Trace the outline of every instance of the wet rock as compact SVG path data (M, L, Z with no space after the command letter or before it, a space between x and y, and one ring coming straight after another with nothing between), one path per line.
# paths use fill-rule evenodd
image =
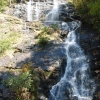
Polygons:
M74 17L70 17L73 16L74 16L75 8L72 4L68 3L67 4L63 4L59 5L59 17L60 19L59 20L67 22L71 22L71 21L75 20Z
M71 100L72 94L72 89L70 84L65 80L64 80L60 83L61 85L58 84L53 87L51 91L50 100L54 100L56 95L56 99L59 100ZM60 89L59 90L59 88L60 88ZM66 92L63 92L64 91Z
M97 88L96 89L95 91L93 100L100 100L100 56L99 58L100 54L99 51L100 53L100 41L98 39L99 34L95 33L97 32L93 30L89 30L91 29L91 27L86 27L86 25L84 29L84 25L81 30L80 39L80 44L82 48L83 48L85 52L88 56L89 58L89 62L87 63L89 63L92 74L92 75L95 79Z
M78 98L79 97L76 96L72 97L72 100L78 100Z
M63 58L61 61L61 67L60 65L61 72L61 76L63 76L65 72L67 64L67 58Z
M65 30L61 32L60 37L63 39L67 37L69 31Z
M0 98L4 97L3 96L3 92L0 88Z

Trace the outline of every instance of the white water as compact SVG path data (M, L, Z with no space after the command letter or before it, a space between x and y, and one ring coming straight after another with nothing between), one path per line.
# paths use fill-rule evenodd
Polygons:
M36 16L36 21L40 20L39 19L39 14L40 10L39 6L39 2L36 2L36 10L35 8Z
M33 15L32 10L33 9L32 6L33 0L29 0L29 2L27 2L27 21L32 21L33 20L32 16L33 18L32 13Z
M59 19L58 7L60 2L57 0L53 0L53 5L54 3L53 9L48 13L46 17L46 21L58 21Z
M86 56L85 56L83 51L77 43L77 39L76 34L78 33L75 33L74 27L77 27L78 29L79 26L77 22L76 21L76 25L74 21L74 25L73 27L73 22L71 23L73 28L73 29L69 27L71 26L65 26L71 31L68 34L67 38L65 42L65 46L67 59L67 64L64 75L61 79L60 82L59 82L55 85L54 85L50 91L51 95L49 99L50 100L92 100L94 91L95 89L95 85L94 80L92 80L90 71L89 66L89 64L87 62ZM67 22L66 24L68 25Z
M58 0L54 0L53 2L54 4L53 9L57 9L59 4Z

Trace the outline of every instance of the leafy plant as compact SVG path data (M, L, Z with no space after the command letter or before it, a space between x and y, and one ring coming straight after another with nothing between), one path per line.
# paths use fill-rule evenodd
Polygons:
M11 91L15 93L15 95L14 99L17 100L37 100L38 90L39 83L39 79L38 79L37 75L34 70L30 68L30 64L25 64L27 65L23 66L24 67L21 72L20 75L16 76L9 76L9 78L3 81L4 85L10 88ZM27 69L28 70L23 70L23 69Z

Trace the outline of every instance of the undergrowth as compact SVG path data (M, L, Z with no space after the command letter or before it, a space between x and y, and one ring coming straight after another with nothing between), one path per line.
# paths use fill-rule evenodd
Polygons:
M12 96L14 100L37 100L38 96L39 79L37 74L31 66L31 64L29 63L25 64L22 66L22 68L20 74L16 76L9 76L7 79L3 80L3 84L8 87L9 87L10 91L14 93Z
M13 32L11 33L7 36L8 37L2 38L0 40L0 56L4 54L5 54L6 51L12 48L12 46L16 41L19 36L19 34L14 32Z
M83 21L94 26L92 27L97 30L98 30L99 34L100 32L100 27L99 29L100 23L100 0L73 0L73 4L74 4L77 10L78 14L80 14L82 18Z

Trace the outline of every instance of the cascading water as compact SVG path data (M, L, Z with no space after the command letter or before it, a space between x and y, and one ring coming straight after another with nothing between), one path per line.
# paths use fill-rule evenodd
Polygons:
M62 29L67 30L65 29L69 30L69 32L66 40L65 45L67 60L67 64L64 75L59 82L55 85L54 85L50 91L50 95L49 100L92 100L94 91L95 91L95 83L91 76L91 73L89 68L89 64L88 64L86 56L85 56L83 51L79 45L78 45L77 41L78 41L75 30L80 27L80 23L77 22L79 21L74 21L67 23L63 23L62 25ZM57 1L55 0L54 3L55 4L52 10L47 16L48 19L46 20L53 21L58 21L58 17L59 15L57 14L58 10L58 4L56 4Z
M36 10L35 8L36 16L36 21L40 20L39 19L39 13L40 11L39 6L39 2L36 2Z
M54 85L50 91L51 95L49 99L50 100L92 100L94 91L95 89L95 85L94 80L92 80L90 71L89 66L87 62L86 56L84 55L83 51L77 43L77 39L75 31L76 26L78 29L79 25L77 22L70 22L70 23L72 27L71 29L66 22L66 26L69 30L70 29L66 40L65 45L67 60L67 64L66 69L64 75L61 79L60 82L59 82L55 85Z
M54 20L58 21L59 20L58 7L59 4L58 0L54 0L53 2L54 4L53 9L48 13L46 17L46 21L56 21Z
M27 21L32 21L33 20L32 16L33 18L32 13L32 6L33 0L29 0L29 2L27 2Z

